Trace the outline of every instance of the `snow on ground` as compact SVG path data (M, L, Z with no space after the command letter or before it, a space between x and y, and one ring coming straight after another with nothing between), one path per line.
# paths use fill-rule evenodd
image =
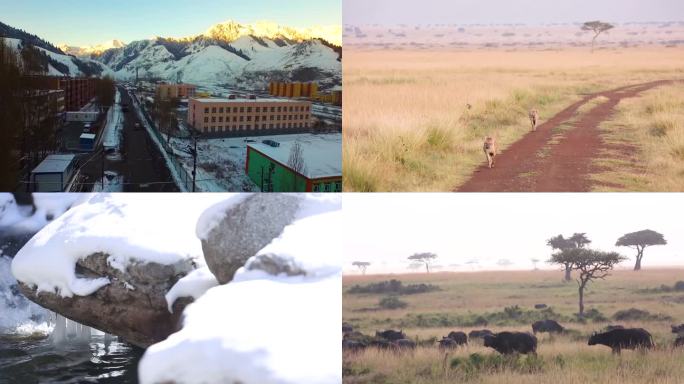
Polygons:
M255 136L251 137L217 138L200 139L197 146L198 150L197 183L198 189L205 192L220 191L258 191L258 186L253 183L245 173L245 166L247 145L260 143L264 140L268 139L283 143L299 141L312 148L308 156L305 147L304 154L309 166L314 170L320 168L320 165L327 165L332 164L341 167L341 134L337 133L329 134L320 134L300 133L301 134ZM189 174L193 166L192 156L182 150L192 145L192 139L171 138L171 145L175 156L179 159ZM340 143L330 152L316 149L318 143L328 148L330 142ZM325 171L331 167L323 166Z
M103 133L103 145L106 150L113 150L117 152L119 151L124 119L120 104L121 96L117 87L115 98L115 103L109 110Z
M341 197L322 198L318 195L308 195L297 216L302 218L286 228L282 235L257 254L272 254L289 259L307 272L304 276L273 276L259 270L249 270L249 266L256 258L249 259L247 268L240 268L233 282L211 288L184 310L183 329L165 340L148 348L139 365L139 378L142 383L170 382L189 383L222 382L261 383L341 383L341 334L339 327L341 316L341 247L337 246L341 229ZM198 234L206 223L198 222Z
M163 264L172 264L181 260L202 258L201 242L195 236L195 224L200 214L208 207L231 196L227 194L199 194L183 199L181 205L177 194L101 194L87 195L86 201L70 210L46 226L29 241L16 255L12 264L12 272L19 281L36 286L41 291L56 292L65 298L75 295L89 295L108 283L107 278L91 279L76 277L75 265L78 260L98 252L109 254L108 261L112 266L123 270L131 262L155 262Z

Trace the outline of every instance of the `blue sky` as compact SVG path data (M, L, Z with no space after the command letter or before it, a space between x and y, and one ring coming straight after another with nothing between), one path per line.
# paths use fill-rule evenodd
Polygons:
M287 26L304 27L315 25L338 25L342 23L341 0L136 0L0 0L0 21L37 35L55 44L66 43L80 46L98 44L115 38L127 42L148 38L156 35L167 37L183 37L204 32L209 26L229 19L246 23L262 20L271 20Z
M365 24L416 24L453 23L459 24L500 23L525 23L578 22L598 19L615 22L640 21L677 21L684 20L684 0L678 0L419 0L344 0L344 23L360 25Z

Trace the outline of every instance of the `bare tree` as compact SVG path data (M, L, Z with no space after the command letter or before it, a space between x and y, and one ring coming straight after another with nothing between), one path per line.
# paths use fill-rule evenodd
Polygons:
M572 265L574 270L578 271L579 275L576 279L578 284L579 302L579 317L583 317L584 313L584 292L586 287L589 282L597 279L603 279L609 275L609 271L617 264L627 259L623 256L614 252L606 252L582 248L565 249L553 254L549 262L563 265L568 264Z
M409 260L414 261L417 263L425 264L424 265L428 274L430 272L429 267L430 263L435 260L438 256L437 254L429 252L425 252L421 253L416 253L408 257Z
M288 161L288 166L294 171L293 178L293 182L292 191L296 191L296 184L297 174L302 174L303 176L306 172L306 165L302 146L300 142L296 141L292 146L290 150Z
M641 269L641 263L644 251L646 247L656 245L664 245L668 242L665 240L663 235L655 231L647 230L649 229L626 234L619 238L616 243L616 246L626 246L634 248L637 250L636 262L634 268L635 272Z
M363 275L365 275L367 267L371 265L371 263L369 262L359 261L355 261L351 264L359 268Z
M595 41L600 34L615 27L611 24L603 22L596 20L598 21L592 21L586 22L582 25L581 29L584 31L591 31L595 34L592 39L592 49L591 51L593 54L594 50Z

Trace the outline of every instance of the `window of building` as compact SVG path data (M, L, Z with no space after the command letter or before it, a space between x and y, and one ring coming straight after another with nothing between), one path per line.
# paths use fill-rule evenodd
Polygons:
M273 124L269 124L269 129L272 129L273 128Z
M251 121L252 116L247 116L247 121Z
M240 116L239 119L240 122L243 122L244 120L244 116Z
M250 130L251 128L251 124L247 124L246 127L247 130Z
M250 113L251 113L252 109L252 107L247 107L247 112Z
M331 183L325 183L324 186L324 191L327 192L331 192Z
M210 112L215 113L216 113L216 107L212 107L212 111Z
M281 112L281 108L283 108L279 106L278 108L277 106L277 112Z
M240 107L240 111L239 109L240 113L242 113L244 112L244 107Z
M204 113L209 113L209 109L210 108L206 107L205 106Z
M222 123L223 121L223 116L219 116L218 121L218 122Z
M233 116L233 122L237 122L237 117L235 116Z
M271 113L275 112L275 107L271 107L270 110L270 112L273 112Z
M219 109L219 113L224 113L224 107L220 107Z
M207 123L209 122L209 118L205 116L204 118L204 122Z
M272 122L275 118L275 116L274 115L270 115L270 119Z
M213 123L216 122L216 117L212 116L211 118L211 122Z
M260 117L261 116L256 115L258 116L255 116L255 122L258 122Z
M335 192L341 192L342 190L341 182L336 182L335 185Z
M243 129L243 125L241 123L239 126L240 131L241 130Z
M259 113L260 111L260 107L256 107L256 113Z

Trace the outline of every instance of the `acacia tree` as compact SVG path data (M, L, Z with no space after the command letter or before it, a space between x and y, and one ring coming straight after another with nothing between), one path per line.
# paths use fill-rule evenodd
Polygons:
M547 240L547 245L551 247L554 250L558 250L578 248L583 248L592 241L588 239L585 233L574 233L571 237L566 239L562 234L553 237ZM565 281L570 281L571 279L572 263L563 264L563 269L565 273L564 278Z
M625 257L615 252L606 252L582 248L567 248L553 254L549 262L557 264L565 265L569 263L573 269L577 271L579 275L576 279L578 285L579 301L579 311L578 315L581 319L584 314L584 291L589 282L598 279L603 279L609 275L609 271L617 264L627 259Z
M532 258L530 259L534 266L534 269L532 270L538 270L537 264L540 260L537 258Z
M612 24L603 22L597 20L593 21L586 22L582 25L581 29L584 31L591 31L595 34L592 39L592 47L591 51L593 54L594 50L595 41L600 34L615 27Z
M626 246L634 248L637 250L636 262L634 268L635 272L641 269L641 263L644 251L646 247L656 245L665 245L667 243L662 234L651 230L646 229L641 231L626 234L619 238L616 243L616 246Z
M416 253L408 257L408 259L417 263L420 263L425 265L426 271L428 273L430 272L429 267L430 263L435 260L438 256L437 254L429 252L425 252L421 253Z
M358 267L364 276L365 275L367 267L371 265L371 263L369 262L359 261L355 261L351 264L354 266Z

